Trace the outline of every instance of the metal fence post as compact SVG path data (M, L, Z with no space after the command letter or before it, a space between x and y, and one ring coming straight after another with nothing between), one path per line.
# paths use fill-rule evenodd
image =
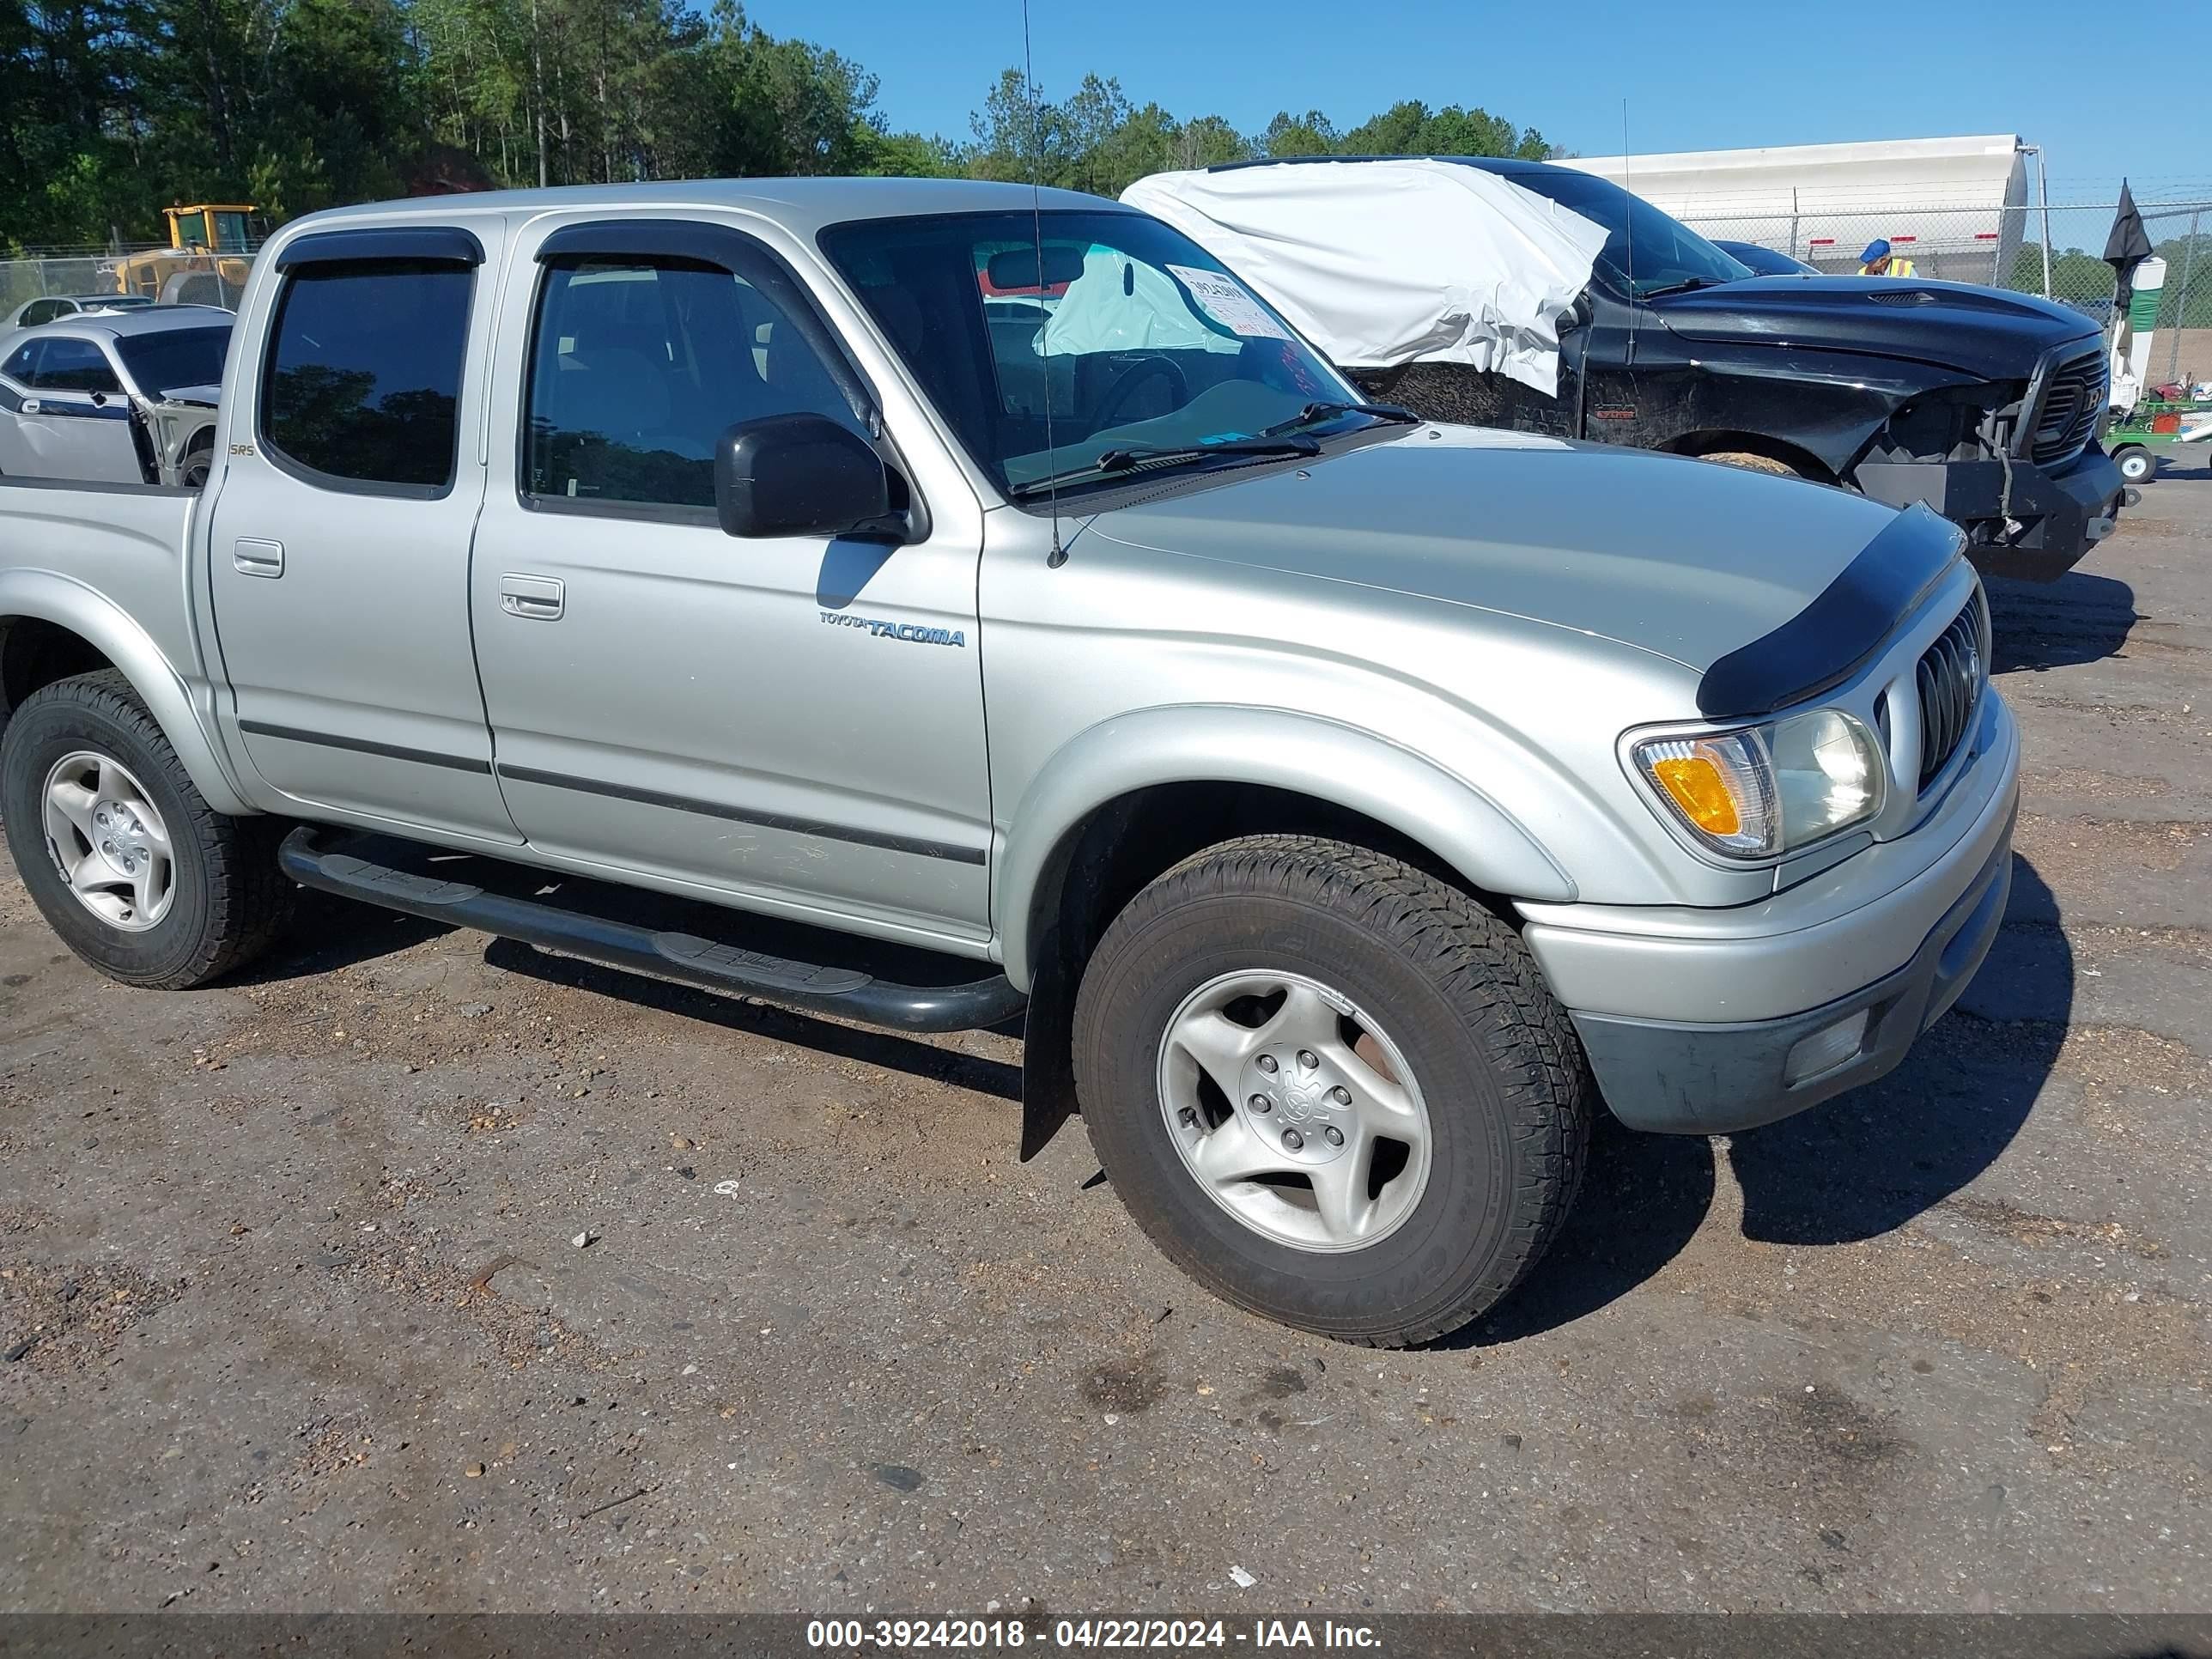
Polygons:
M2047 158L2040 148L2036 147L2039 203L2041 210L2042 241L2043 296L2047 301L2052 299L2052 286L2049 202L2047 183Z
M2191 214L2179 288L2180 299L2175 309L2174 321L2171 332L2167 381L2179 380L2181 343L2189 315L2192 295L2191 277L2202 210L2194 210Z

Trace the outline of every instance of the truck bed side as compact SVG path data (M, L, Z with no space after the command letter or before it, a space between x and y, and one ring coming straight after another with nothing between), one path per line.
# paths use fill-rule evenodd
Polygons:
M110 665L123 673L162 726L198 788L218 811L249 811L212 739L210 673L196 624L203 608L189 552L199 495L180 488L11 477L0 478L0 725L26 689L43 682L39 668L58 652L76 669Z

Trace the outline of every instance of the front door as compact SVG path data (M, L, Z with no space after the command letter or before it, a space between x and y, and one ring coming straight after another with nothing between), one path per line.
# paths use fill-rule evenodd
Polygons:
M749 235L709 222L630 220L535 228L514 258L498 356L520 366L509 434L494 446L517 469L511 489L495 482L477 537L472 599L479 660L503 789L517 824L533 846L771 911L856 924L893 937L987 937L989 806L975 605L979 538L941 533L906 545L815 537L735 540L716 522L712 459L718 434L736 421L799 410L826 416L867 436L872 396L789 266Z
M225 412L227 448L208 487L215 493L211 562L216 631L244 750L261 777L285 795L343 816L510 842L518 840L496 785L471 639L467 579L471 534L483 497L480 366L493 306L477 299L495 264L502 221L471 216L472 230L424 225L308 234L277 249L275 294L264 290L268 343L259 376L241 383Z

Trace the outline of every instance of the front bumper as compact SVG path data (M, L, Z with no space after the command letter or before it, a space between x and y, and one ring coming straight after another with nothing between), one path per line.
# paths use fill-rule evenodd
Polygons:
M1718 910L1523 904L1525 942L1574 1021L1607 1105L1629 1127L1662 1133L1724 1133L1778 1120L1887 1073L1961 994L1996 939L2008 896L2019 752L2016 729L2000 697L1987 696L1973 757L1941 804L1908 835L1865 849L1826 872L1760 903ZM1808 1066L1798 1047L1863 1015L1863 1027L1816 1066Z
M1968 531L1968 556L1983 573L2046 582L2063 575L2114 528L2126 486L2116 463L2094 443L2074 459L2051 471L2021 459L2010 463L2008 493L2006 465L1999 460L1868 462L1857 468L1852 479L1869 497L1900 507L1921 501Z

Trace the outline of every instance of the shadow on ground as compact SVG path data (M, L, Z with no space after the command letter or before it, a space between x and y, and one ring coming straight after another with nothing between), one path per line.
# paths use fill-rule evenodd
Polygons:
M2033 583L1993 576L1985 580L1994 634L1992 672L2038 672L2104 659L2122 652L2136 623L2143 619L2136 608L2134 590L2127 582L2076 568L2054 583Z
M2010 1146L2051 1071L2068 1029L2075 974L2054 896L2032 865L2016 854L2006 925L1960 1006L1923 1036L1892 1075L1792 1118L1729 1139L1726 1153L1743 1196L1743 1236L1761 1242L1814 1247L1860 1242L1895 1230L1966 1188ZM1716 1143L1702 1138L1632 1134L1606 1114L1597 1121L1582 1194L1559 1243L1527 1283L1490 1318L1453 1340L1452 1346L1510 1341L1558 1328L1604 1308L1660 1273L1703 1226L1716 1195ZM507 940L492 940L483 956L493 968L1015 1103L1022 1092L1019 1065L562 957ZM252 977L263 981L315 974L404 948L443 931L434 925L307 892L289 945L270 957ZM653 896L599 890L594 905L654 909L665 902Z
M1852 1243L1893 1231L1961 1191L1996 1161L2018 1133L2055 1064L2068 1027L2074 984L2072 954L2055 921L2057 902L2031 863L2016 853L2007 923L1960 1006L1927 1032L1891 1075L1784 1121L1729 1138L1726 1154L1743 1198L1743 1236L1760 1242L1813 1247ZM1702 1139L1634 1135L1607 1115L1601 1120L1582 1194L1559 1244L1522 1289L1462 1340L1484 1344L1512 1340L1555 1328L1601 1309L1659 1273L1703 1224L1715 1194L1715 1144Z
M497 969L651 1008L686 1019L789 1043L842 1060L874 1066L1018 1103L1021 1097L1019 1066L934 1045L896 1033L848 1025L745 999L662 981L581 960L551 955L514 941L497 939L488 945L484 961Z

